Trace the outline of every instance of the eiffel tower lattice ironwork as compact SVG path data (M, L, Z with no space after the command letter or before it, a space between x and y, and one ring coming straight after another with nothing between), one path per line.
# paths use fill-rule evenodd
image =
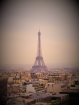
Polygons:
M38 47L37 54L34 65L32 67L31 72L35 72L33 73L40 72L48 72L48 70L44 62L41 51L41 33L39 29L38 36Z

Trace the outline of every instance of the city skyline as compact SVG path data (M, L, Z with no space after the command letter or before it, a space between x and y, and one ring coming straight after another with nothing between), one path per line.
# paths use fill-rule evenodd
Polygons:
M79 38L78 31L78 24L77 9L75 3L71 3L70 1L64 1L58 2L58 0L54 1L55 0L49 0L44 1L44 0L39 1L33 0L25 1L13 1L3 2L1 8L1 24L0 47L1 51L0 58L0 64L29 64L33 65L35 60L35 57L37 56L38 32L40 27L41 37L41 43L42 55L44 59L46 65L51 64L51 65L64 66L72 67L75 66L79 67L79 54L78 42Z

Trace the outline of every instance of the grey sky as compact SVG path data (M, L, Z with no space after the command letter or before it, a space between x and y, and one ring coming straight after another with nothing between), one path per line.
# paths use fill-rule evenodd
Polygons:
M78 66L79 60L79 48L78 43L79 39L78 30L78 11L75 2L68 0L24 0L13 0L15 1L10 0L12 1L3 2L1 6L1 24L0 47L1 50L0 59L1 64L34 64L35 59L37 52L37 43L39 27L40 27L41 35L42 54L46 65L50 64L54 65L58 65L63 66L61 65L70 66Z

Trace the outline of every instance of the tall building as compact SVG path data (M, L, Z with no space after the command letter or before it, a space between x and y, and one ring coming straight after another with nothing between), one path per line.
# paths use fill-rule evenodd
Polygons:
M47 73L48 71L48 70L44 62L41 51L41 33L39 29L38 36L38 47L37 54L34 65L32 67L31 71L32 73L41 72Z

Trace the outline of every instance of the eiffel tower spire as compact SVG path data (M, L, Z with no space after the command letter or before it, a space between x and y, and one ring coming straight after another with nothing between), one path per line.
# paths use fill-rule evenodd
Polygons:
M42 56L41 51L41 33L39 29L38 36L38 47L37 56Z
M31 72L47 72L48 71L47 67L46 67L42 56L41 49L41 33L39 28L38 37L38 47L37 54L34 65L32 67Z

